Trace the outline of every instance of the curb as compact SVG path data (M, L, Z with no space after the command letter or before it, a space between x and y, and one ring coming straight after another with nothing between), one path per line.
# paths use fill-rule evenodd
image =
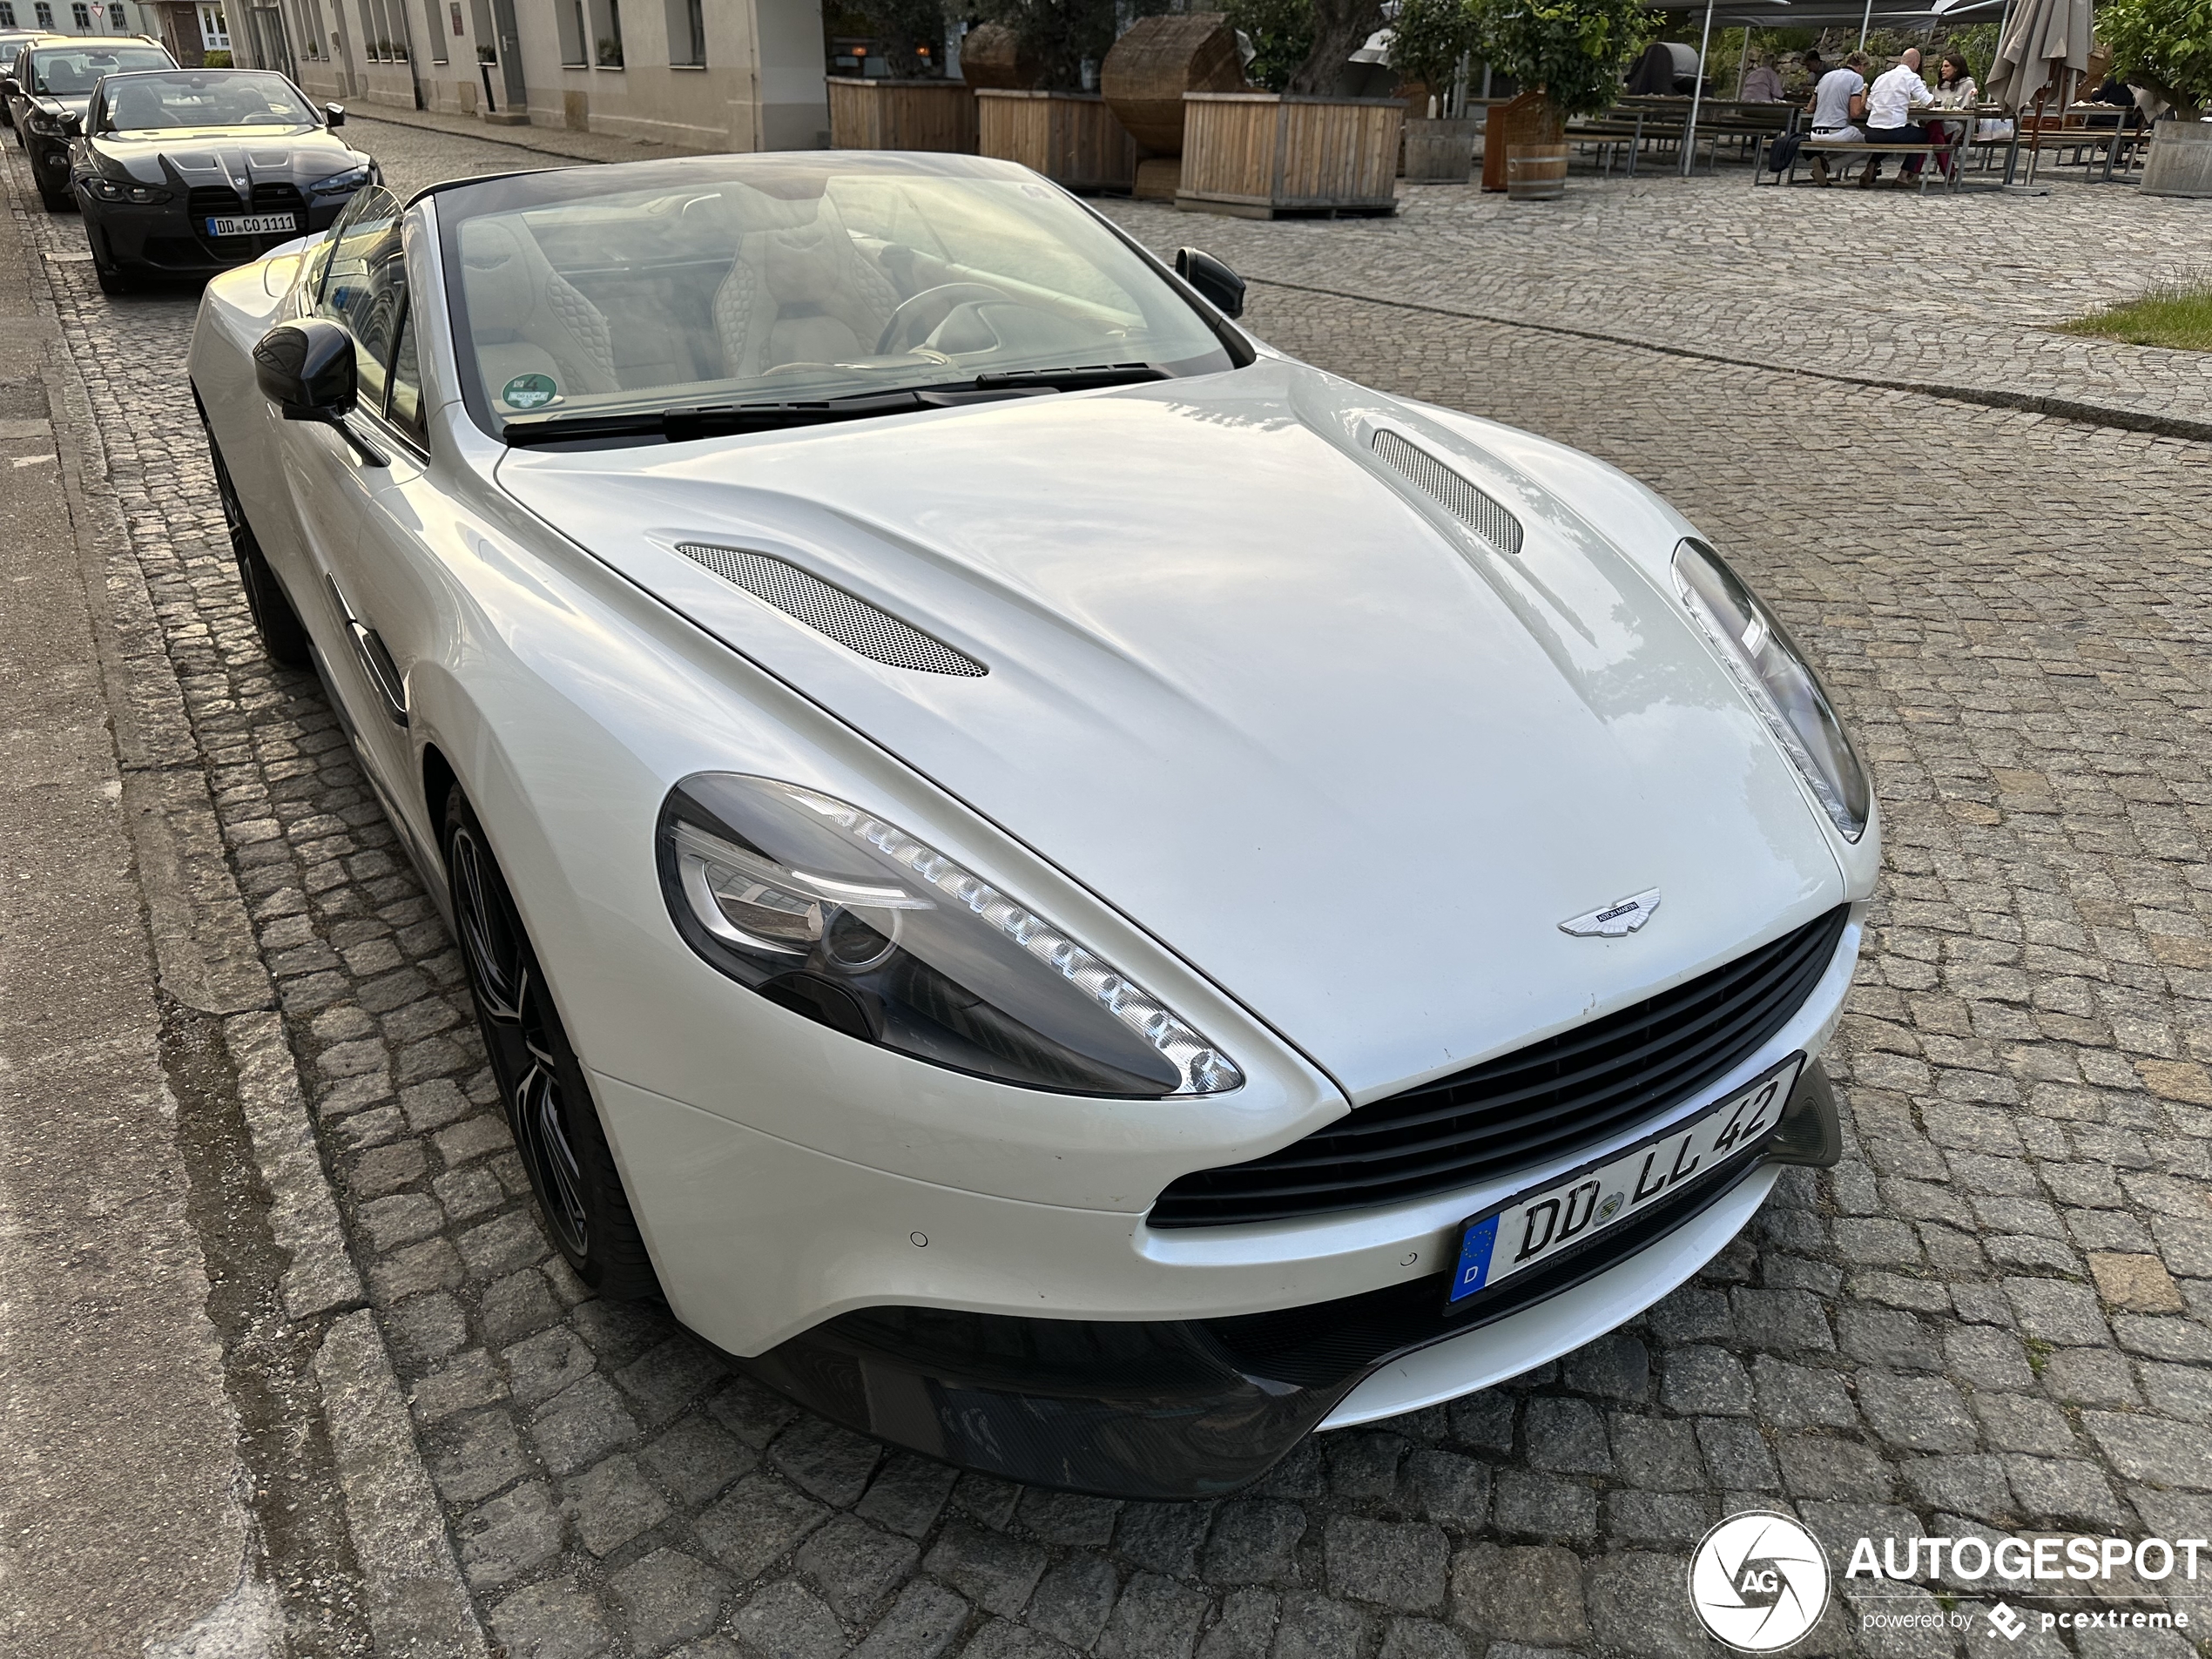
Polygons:
M416 1659L476 1659L489 1650L415 1437L413 1423L348 1247L270 978L229 860L196 737L120 503L106 488L111 463L65 330L44 368L65 494L95 636L95 666L113 725L125 808L160 989L185 1008L219 1018L260 1174L271 1198L267 1224L287 1261L278 1289L287 1322L308 1330L330 1314L350 1309L323 1332L314 1369L322 1391L321 1413L337 1456L347 1534L368 1586L371 1629L377 1652ZM27 234L24 252L32 293L50 316L59 313L38 238Z

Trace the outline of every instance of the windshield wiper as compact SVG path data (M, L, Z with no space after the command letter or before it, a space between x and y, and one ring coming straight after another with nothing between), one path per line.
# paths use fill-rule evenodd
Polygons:
M673 442L870 418L972 403L1168 379L1169 371L1150 364L1125 363L984 374L962 381L825 399L685 408L606 414L553 415L505 421L501 431L502 441L513 448L585 441L658 437Z

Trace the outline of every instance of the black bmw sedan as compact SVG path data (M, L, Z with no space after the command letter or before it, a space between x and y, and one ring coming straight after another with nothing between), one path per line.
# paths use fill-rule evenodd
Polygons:
M111 294L125 291L138 276L200 277L252 260L280 243L327 226L359 188L381 177L374 160L335 136L345 112L334 104L316 111L290 79L274 71L194 69L107 76L98 86L72 153L72 186L84 216L99 285Z
M70 152L95 87L103 77L114 73L176 67L173 59L161 45L144 41L50 37L27 43L17 55L15 70L0 84L42 199L48 211L60 212L70 206Z

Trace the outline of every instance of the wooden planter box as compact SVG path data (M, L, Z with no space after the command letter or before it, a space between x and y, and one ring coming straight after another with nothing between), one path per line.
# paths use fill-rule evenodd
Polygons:
M1185 134L1177 208L1261 218L1294 212L1387 214L1395 210L1394 185L1406 106L1398 100L1301 98L1266 93L1189 93L1184 98Z
M1467 184L1472 177L1474 154L1480 131L1479 124L1468 118L1435 118L1409 116L1406 122L1405 175L1409 182Z
M976 93L963 83L954 81L877 79L826 77L832 149L977 152Z
M1128 192L1132 188L1136 161L1136 143L1103 98L1096 94L981 89L975 92L980 154L1021 163L1070 190Z

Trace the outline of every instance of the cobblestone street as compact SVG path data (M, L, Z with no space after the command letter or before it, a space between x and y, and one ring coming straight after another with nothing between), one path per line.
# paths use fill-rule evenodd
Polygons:
M2212 361L2043 332L2201 256L2208 206L2060 181L2047 197L1943 198L1747 189L1744 176L1576 182L1556 211L1432 188L1393 221L1251 223L1116 202L1112 214L1157 248L1204 245L1254 279L1246 323L1274 345L1355 380L1514 422L1592 451L1667 494L1765 592L1821 667L1877 772L1890 865L1831 1071L1847 1098L1845 1159L1831 1171L1790 1170L1757 1223L1703 1273L1622 1332L1507 1386L1386 1424L1313 1438L1251 1492L1210 1505L1117 1505L965 1476L801 1415L658 1312L595 1300L547 1245L498 1107L454 949L312 676L270 668L239 588L184 366L196 295L101 296L78 220L40 214L14 148L5 161L98 428L87 483L113 492L152 604L360 1274L480 1617L514 1659L811 1659L852 1651L870 1659L1521 1659L1714 1654L1681 1589L1689 1547L1734 1510L1788 1508L1822 1537L2064 1532L2212 1537ZM1860 1614L1936 1609L1925 1592L1848 1581L1805 1653L2191 1656L2212 1621L2212 1585L2127 1581L2128 1607L2186 1609L2193 1634L1863 1630ZM556 163L516 145L362 118L347 131L402 191L445 177ZM301 1652L356 1652L342 1628Z

